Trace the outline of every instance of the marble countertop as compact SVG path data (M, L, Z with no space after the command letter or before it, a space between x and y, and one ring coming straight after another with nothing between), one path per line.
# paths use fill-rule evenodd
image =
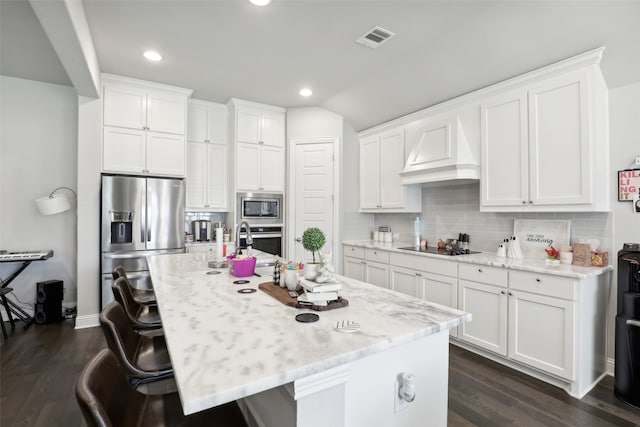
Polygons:
M370 240L357 240L355 241L343 241L343 245L348 245L367 248L385 250L398 253L420 256L431 257L459 262L469 263L547 274L556 275L580 279L584 279L597 276L613 270L613 266L599 267L583 267L572 265L566 265L552 266L546 265L544 259L531 258L513 259L501 257L497 257L493 254L483 252L475 254L452 256L415 252L401 249L398 248L412 246L412 243L402 242L387 243Z
M342 296L349 300L349 306L317 313L321 319L314 323L300 323L295 320L296 315L311 310L301 310L286 306L260 290L250 294L241 294L236 291L241 288L258 288L259 283L270 281L270 277L247 277L250 283L238 285L224 268L219 275L208 275L208 253L153 255L147 258L179 391L185 414L189 414L284 384L454 327L472 319L470 314L348 278L338 276L343 285ZM357 321L362 329L352 334L334 331L333 326L341 320Z

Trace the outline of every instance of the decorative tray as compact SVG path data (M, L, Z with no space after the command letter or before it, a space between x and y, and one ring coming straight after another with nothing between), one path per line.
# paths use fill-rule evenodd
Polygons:
M325 306L314 305L307 303L298 302L297 297L292 297L288 294L288 290L279 286L272 282L264 282L259 284L258 288L283 304L292 307L300 309L310 309L316 311L324 311L348 306L348 300L344 298L340 297L335 301L331 301Z

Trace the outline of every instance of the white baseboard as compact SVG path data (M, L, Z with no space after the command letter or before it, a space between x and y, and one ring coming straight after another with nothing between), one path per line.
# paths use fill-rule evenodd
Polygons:
M75 329L81 329L100 326L99 318L99 314L93 314L89 315L77 316L75 322Z
M614 376L614 375L615 369L614 371L615 363L615 359L611 358L607 358L606 363L605 372L607 375Z

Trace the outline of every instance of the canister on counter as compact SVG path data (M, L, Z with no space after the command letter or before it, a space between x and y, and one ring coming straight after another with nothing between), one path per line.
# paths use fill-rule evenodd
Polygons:
M604 267L608 265L608 251L600 250L595 250L597 251L592 251L591 256L592 262L592 266L600 267Z

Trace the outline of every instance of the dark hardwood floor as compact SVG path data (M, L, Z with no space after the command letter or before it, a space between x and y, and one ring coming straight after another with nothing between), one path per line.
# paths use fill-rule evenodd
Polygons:
M449 394L449 426L617 426L640 426L640 411L617 400L613 394L613 378L607 377L582 400L571 398L564 391L451 345L451 359ZM106 344L100 328L75 330L73 321L67 321L50 325L34 325L25 332L19 323L13 332L8 324L9 339L0 341L0 427L26 426L80 426L84 425L75 397L75 382L79 373L89 359Z

